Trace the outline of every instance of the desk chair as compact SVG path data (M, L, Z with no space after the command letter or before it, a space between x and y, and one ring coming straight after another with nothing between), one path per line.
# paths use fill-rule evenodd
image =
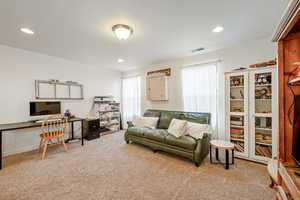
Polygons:
M64 145L64 149L67 153L67 147L64 141L64 136L67 125L68 120L66 116L60 115L51 115L43 120L40 137L41 138L39 147L39 151L40 153L43 148L42 159L44 161L48 145L49 146L60 145ZM51 139L57 139L57 144L49 144L49 140L53 140Z

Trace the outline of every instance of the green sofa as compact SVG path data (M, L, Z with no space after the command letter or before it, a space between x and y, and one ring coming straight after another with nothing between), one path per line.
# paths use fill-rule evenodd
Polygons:
M173 118L185 120L192 122L204 124L210 124L210 113L183 112L174 111L156 110L147 110L143 116L148 117L159 117L156 129L152 129L139 127L135 127L131 122L128 122L128 128L125 134L125 140L127 143L132 142L141 144L149 147L155 152L160 150L166 152L175 154L189 159L193 161L197 167L200 165L203 160L209 153L209 148L210 134L204 134L203 138L197 140L190 136L182 136L177 138L167 132L170 123Z

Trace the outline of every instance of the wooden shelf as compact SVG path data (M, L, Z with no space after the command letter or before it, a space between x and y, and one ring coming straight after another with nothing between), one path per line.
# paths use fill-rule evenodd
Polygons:
M98 103L105 104L114 103L111 101L94 101L94 103Z
M272 129L268 128L257 128L257 127L254 129L259 130L268 131L272 131Z
M266 146L272 146L272 144L260 142L255 142L256 144Z
M265 87L272 86L272 84L263 84L259 85L255 85L255 87Z
M231 141L243 142L244 144L244 139L230 138Z
M255 113L254 116L257 117L272 117L272 113Z
M119 112L119 110L109 110L107 111L99 111L99 113L103 113L114 112Z
M244 126L232 125L229 126L232 128L240 128L244 129Z
M230 115L243 116L246 114L243 112L230 112Z
M255 100L260 101L269 100L273 100L271 99L256 99Z
M235 88L244 88L244 86L231 86L229 87L234 89Z

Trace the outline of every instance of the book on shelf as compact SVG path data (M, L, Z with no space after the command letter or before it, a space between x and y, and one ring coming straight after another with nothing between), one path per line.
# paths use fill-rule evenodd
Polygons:
M241 121L230 121L230 124L233 125L239 126L243 126L243 122Z
M241 116L231 116L230 119L233 120L238 121L242 121L243 119L243 117Z
M244 143L243 142L235 141L230 141L233 142L235 145L235 150L239 152L244 152Z
M231 135L244 135L244 131L243 130L239 130L241 131L230 132Z
M260 139L256 139L256 142L268 144L272 144L272 140Z
M267 140L272 140L272 135L264 135L264 139Z
M270 147L260 145L256 145L256 146L255 150L256 154L257 155L265 157L272 157L272 153L270 152L272 152L272 148Z
M234 139L244 139L244 135L232 135L231 133L231 138Z
M232 133L242 133L245 132L241 129L237 129L231 128L230 131Z
M117 131L121 129L121 125L120 120L121 120L120 113L120 103L116 102L113 97L114 96L95 96L94 99L95 104L97 107L100 121L100 125L106 133L109 133Z

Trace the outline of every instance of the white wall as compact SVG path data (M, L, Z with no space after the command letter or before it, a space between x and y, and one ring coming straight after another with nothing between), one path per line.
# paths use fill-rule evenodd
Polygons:
M62 112L69 108L72 113L79 117L87 117L92 106L92 97L98 95L114 95L118 101L120 98L121 81L120 83L121 72L109 70L101 67L92 67L76 63L66 60L60 58L52 57L36 53L0 45L0 89L1 93L0 102L0 124L7 123L25 121L29 121L29 101L35 100L34 80L38 79L41 80L55 79L63 81L69 80L78 82L84 85L84 95L85 99L81 101L77 100L76 101L70 100L62 101ZM4 146L3 144L4 155L8 155L14 153L28 151L36 148L39 143L39 128L34 128L8 132L4 132ZM80 123L75 126L76 134L80 134Z
M271 42L269 38L266 38L257 40L245 42L232 47L208 53L176 59L150 66L144 66L142 69L134 70L123 73L123 77L134 75L141 75L142 101L142 112L150 108L154 109L177 110L183 110L183 106L181 88L181 68L188 65L195 64L222 59L222 61L219 66L218 71L218 95L219 99L218 112L218 117L219 127L218 132L219 138L224 138L225 122L224 118L225 104L224 100L225 96L224 92L225 88L224 76L224 72L230 71L234 68L243 67L247 67L251 64L272 60L276 57L276 44ZM171 75L169 85L169 101L165 102L151 102L146 99L145 86L145 78L148 71L166 68L171 67Z

